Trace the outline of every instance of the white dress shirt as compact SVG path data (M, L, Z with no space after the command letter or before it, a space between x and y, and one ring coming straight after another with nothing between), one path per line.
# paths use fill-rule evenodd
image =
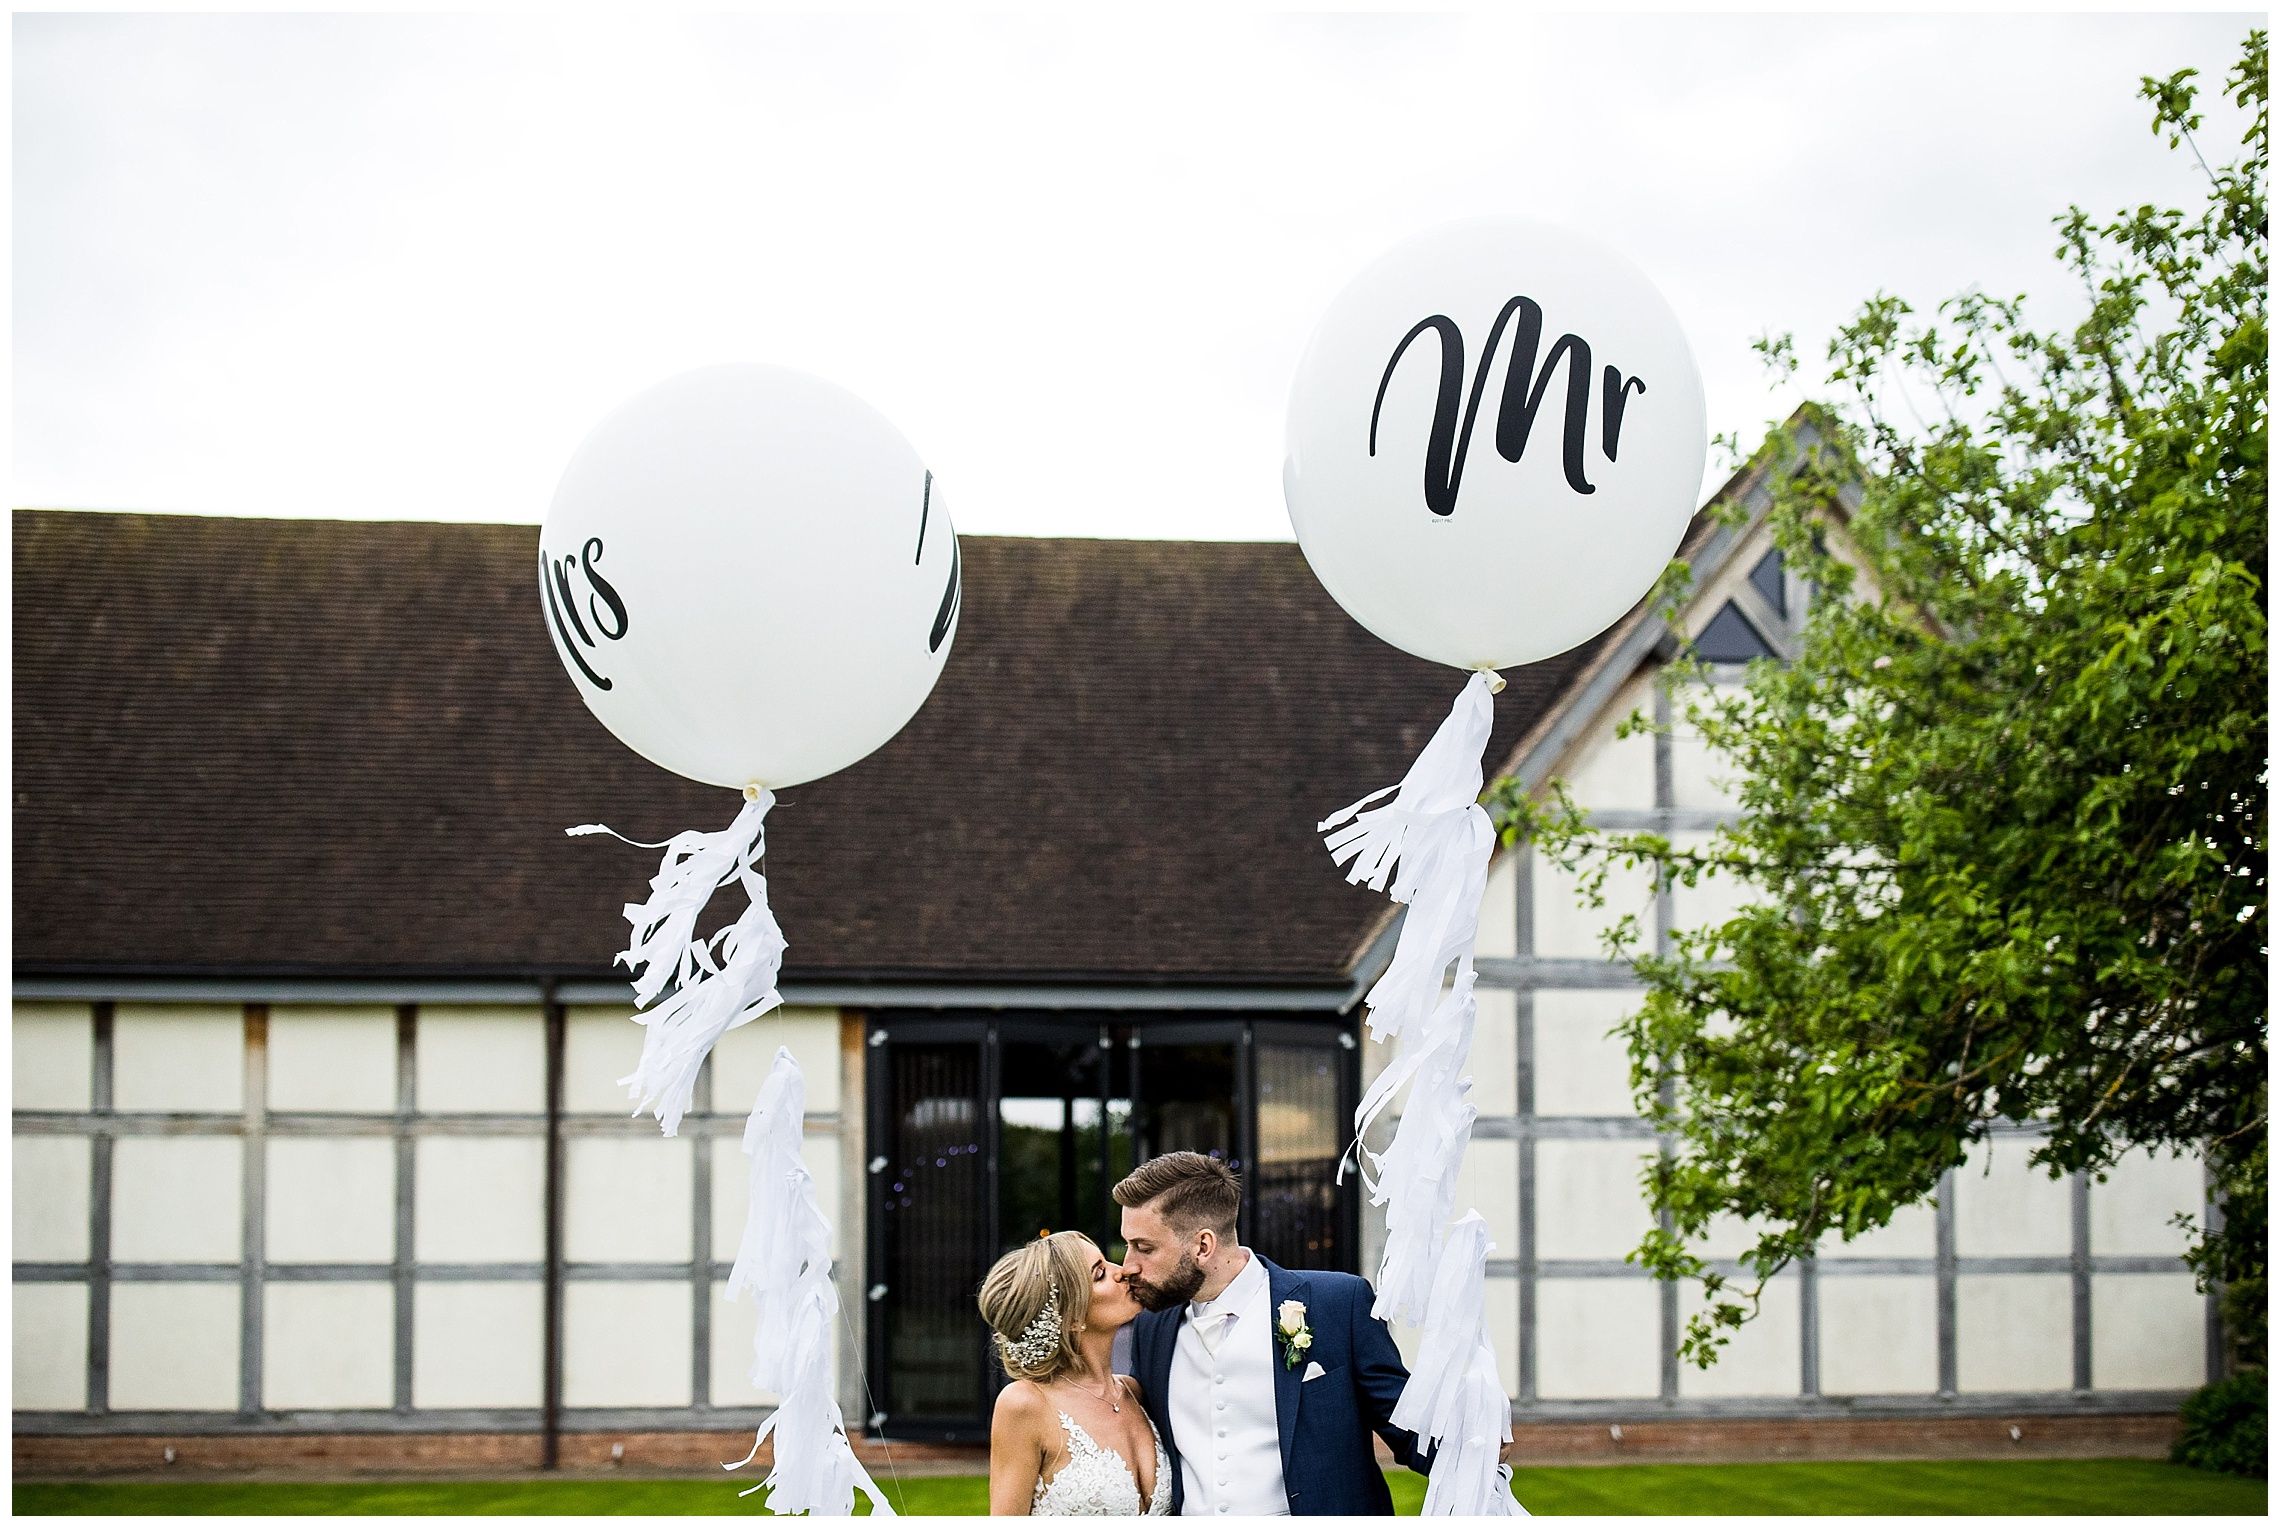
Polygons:
M1214 1301L1190 1303L1182 1319L1168 1385L1167 1408L1182 1469L1183 1516L1289 1516L1276 1408L1270 1289L1264 1263L1250 1255L1245 1266Z

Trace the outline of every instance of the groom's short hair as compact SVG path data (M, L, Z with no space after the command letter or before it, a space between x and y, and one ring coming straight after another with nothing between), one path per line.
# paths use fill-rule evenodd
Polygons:
M1234 1239L1242 1189L1237 1175L1222 1161L1191 1151L1177 1151L1154 1157L1140 1166L1115 1186L1111 1195L1119 1205L1136 1208L1150 1205L1181 1235L1206 1227L1225 1240Z

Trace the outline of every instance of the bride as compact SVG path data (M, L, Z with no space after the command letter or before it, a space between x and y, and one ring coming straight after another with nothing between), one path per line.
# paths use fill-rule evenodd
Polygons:
M1134 1380L1110 1373L1110 1358L1115 1332L1138 1316L1141 1307L1096 1246L1080 1233L1066 1231L1043 1237L1000 1259L982 1285L978 1302L1011 1383L998 1395L991 1427L990 1508L992 1515L1170 1515L1170 1464Z

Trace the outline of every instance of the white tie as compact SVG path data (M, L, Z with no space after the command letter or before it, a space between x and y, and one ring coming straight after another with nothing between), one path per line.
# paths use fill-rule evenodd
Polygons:
M1222 1310L1211 1315L1196 1318L1194 1324L1198 1335L1208 1355L1216 1356L1218 1346L1235 1317L1235 1312Z

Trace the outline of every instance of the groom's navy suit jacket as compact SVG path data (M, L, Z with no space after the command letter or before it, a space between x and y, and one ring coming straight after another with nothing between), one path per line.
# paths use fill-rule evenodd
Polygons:
M1422 1472L1430 1463L1417 1455L1415 1437L1387 1423L1409 1375L1386 1325L1371 1314L1375 1291L1359 1276L1321 1271L1290 1272L1261 1257L1270 1283L1269 1321L1286 1299L1304 1302L1313 1343L1295 1366L1285 1366L1279 1341L1274 1347L1273 1368L1283 1474L1292 1515L1392 1515L1392 1501L1369 1439L1372 1431L1385 1439L1399 1463ZM1185 1500L1177 1442L1171 1423L1168 1386L1185 1305L1140 1315L1134 1325L1133 1370L1145 1391L1146 1407L1167 1444L1173 1470L1172 1512L1179 1513ZM1311 1363L1325 1371L1313 1381L1302 1380Z

